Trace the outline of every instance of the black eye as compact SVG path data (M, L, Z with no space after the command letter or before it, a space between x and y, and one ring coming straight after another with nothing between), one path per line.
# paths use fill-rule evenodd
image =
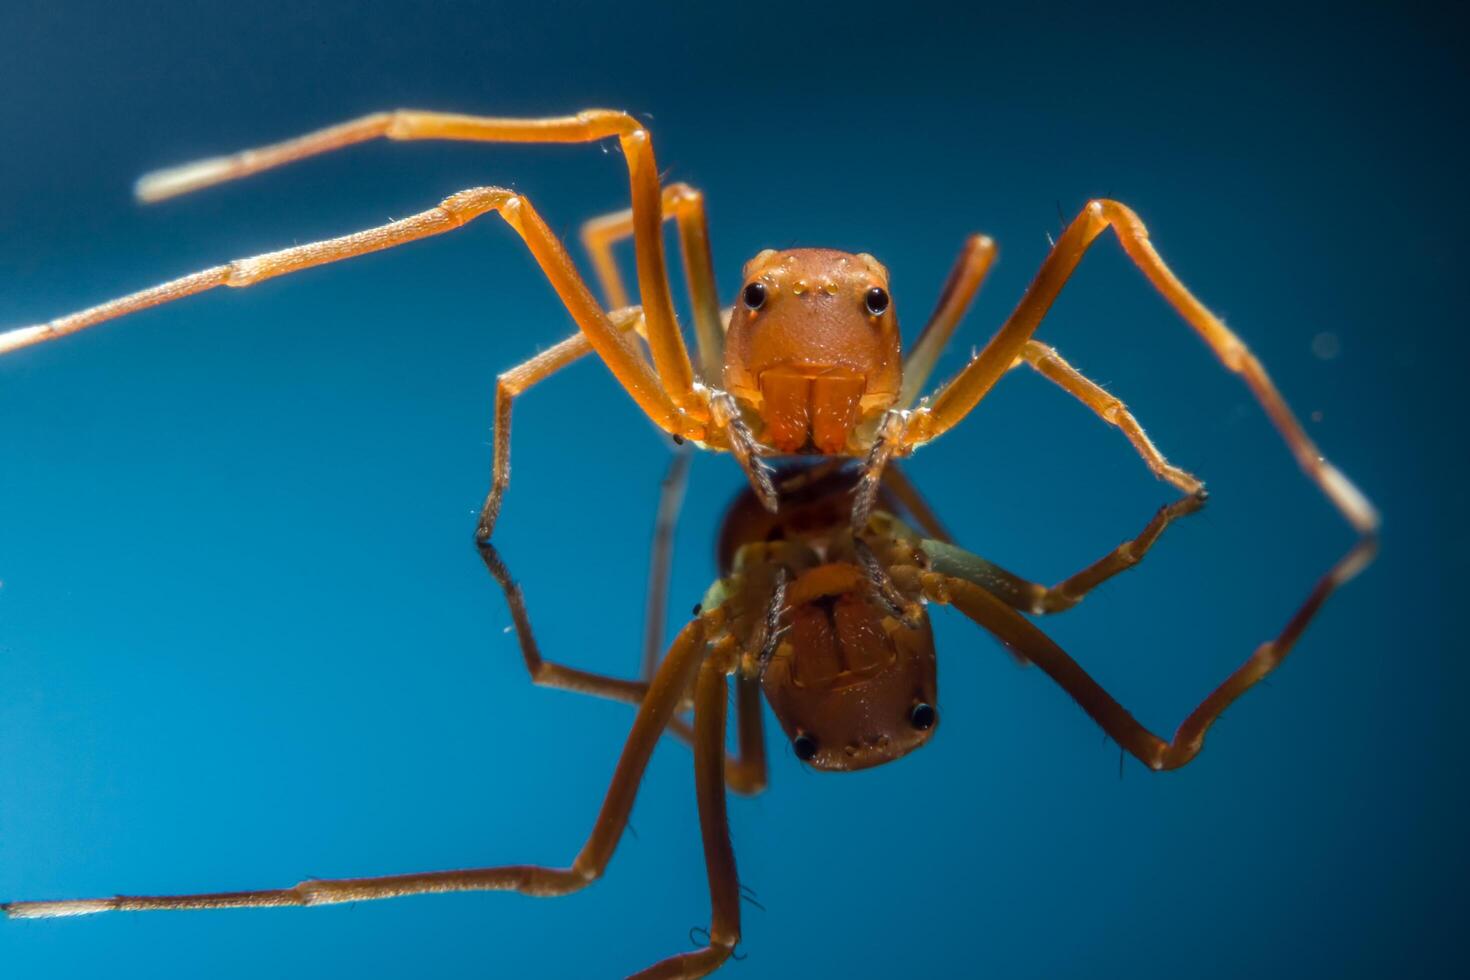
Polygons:
M937 721L937 710L930 704L923 702L919 702L912 707L909 718L911 724L915 729L923 731L932 728Z
M810 760L816 755L818 748L816 740L808 734L801 733L792 742L793 750L798 759L805 762Z
M882 315L888 308L890 304L890 298L887 292L881 287L873 287L865 294L865 305L868 312L874 316Z
M765 285L757 280L746 285L742 293L742 298L746 307L752 311L759 310L767 300L767 290Z

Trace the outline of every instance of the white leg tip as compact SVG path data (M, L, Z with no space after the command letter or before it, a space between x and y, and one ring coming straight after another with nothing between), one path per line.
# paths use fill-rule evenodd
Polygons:
M138 179L134 186L134 192L137 199L146 203L151 203L201 188L220 181L229 176L233 166L230 158L216 157L151 172Z
M7 917L21 919L77 916L107 911L115 907L112 899L81 899L73 900L20 902L10 903L2 906Z

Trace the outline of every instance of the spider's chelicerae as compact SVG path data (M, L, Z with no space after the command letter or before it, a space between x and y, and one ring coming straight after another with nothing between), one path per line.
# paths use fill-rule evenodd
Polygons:
M600 876L623 829L652 746L667 729L691 739L713 907L707 946L657 963L647 975L698 977L720 966L739 937L739 888L725 824L725 786L755 792L766 782L759 726L761 693L770 701L798 757L820 769L856 769L892 760L925 743L937 722L934 654L924 602L951 603L1061 685L1120 745L1153 769L1175 768L1195 758L1207 729L1227 705L1278 665L1329 594L1372 560L1378 515L1352 483L1322 458L1250 350L1191 294L1160 259L1135 213L1113 200L1091 201L1062 233L1010 317L957 377L920 399L932 368L990 267L996 246L982 234L968 239L914 348L904 356L886 269L872 256L825 249L766 250L746 263L736 305L720 309L701 194L684 184L661 187L648 130L626 113L597 109L559 118L505 119L402 110L368 116L282 143L160 171L138 182L138 197L151 202L375 137L537 143L619 139L629 171L632 207L585 224L582 235L608 305L598 303L566 251L524 196L494 186L465 189L420 214L361 232L219 265L46 323L0 333L0 355L218 286L241 286L452 230L492 211L519 232L580 331L499 377L491 480L475 535L487 566L505 588L533 680L638 704L637 718L590 839L569 868L518 866L306 883L287 889L202 895L10 903L11 917L65 916L104 911L324 904L426 892L483 889L565 895ZM1203 483L1165 460L1124 405L1032 336L1089 246L1110 228L1129 257L1228 369L1242 376L1304 470L1359 534L1356 544L1325 573L1279 635L1264 644L1189 716L1169 742L1152 735L1022 615L1067 609L1091 588L1137 561L1173 518L1201 505ZM727 519L721 546L721 578L658 666L648 657L643 681L616 680L544 661L534 645L523 600L489 541L510 476L510 410L517 394L594 350L643 411L675 439L733 453L751 485ZM1184 493L1134 539L1056 588L1038 587L955 547L892 463L960 422L1010 369L1024 362L1122 431L1153 473ZM673 307L661 234L665 218L676 220L692 306L698 365L691 362ZM632 306L612 255L613 243L632 234L640 304ZM726 676L737 677L740 756L724 759ZM775 473L767 456L857 457L855 467L823 463ZM926 531L923 537L893 516L900 502ZM654 587L667 580L667 549L661 547Z

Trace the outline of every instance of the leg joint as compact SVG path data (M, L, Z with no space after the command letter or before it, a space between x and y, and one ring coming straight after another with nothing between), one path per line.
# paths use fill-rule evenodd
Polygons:
M594 109L587 109L576 114L577 121L603 136L615 135L624 138L630 137L640 132L646 133L641 122L622 110Z

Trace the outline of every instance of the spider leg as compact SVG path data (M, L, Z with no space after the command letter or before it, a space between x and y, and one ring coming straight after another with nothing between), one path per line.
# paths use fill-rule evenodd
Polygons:
M1197 495L1204 493L1204 483L1190 473L1169 463L1148 436L1124 403L1084 376L1058 354L1056 350L1035 340L1028 340L1014 366L1023 362L1091 409L1103 421L1119 429L1126 437L1155 476L1171 484L1186 494Z
M535 638L523 592L493 545L486 540L477 542L483 563L504 592L527 669L533 684L580 693L636 705L643 703L660 663L658 656L651 657L652 667L640 680L628 680L569 667L544 659ZM767 784L761 693L758 679L741 677L737 683L737 755L731 755L726 764L726 772L731 788L742 794L751 795L761 792ZM692 746L696 744L696 731L675 713L664 729ZM665 563L665 583L667 579L666 561L655 547L653 579L657 577L657 565ZM688 707L688 698L679 700L676 712Z
M1336 587L1355 576L1372 558L1377 544L1372 537L1364 537L1321 578L1278 635L1257 647L1253 654L1191 712L1167 742L1144 727L1042 631L986 589L964 579L926 573L922 576L925 594L935 601L951 604L999 639L1013 653L1030 661L1048 675L1088 713L1114 741L1153 770L1177 769L1191 761L1199 752L1209 727L1235 700L1275 669L1287 656L1298 638Z
M242 177L325 152L377 138L397 140L435 139L513 143L586 143L617 136L628 166L640 297L647 314L649 343L657 373L669 398L682 410L703 411L693 390L692 367L674 315L663 251L660 183L650 135L642 123L623 112L592 108L571 116L515 119L399 109L373 114L272 145L190 163L145 175L136 185L137 196L144 201L155 201Z
M479 552L486 567L504 592L517 636L531 681L536 685L581 693L637 705L643 701L648 691L652 674L642 680L626 680L572 668L546 660L542 657L532 629L523 593L492 544L483 540L479 545Z
M656 671L659 657L664 648L664 625L668 609L675 533L687 486L691 454L687 446L681 446L674 453L661 484L650 553L648 583L645 601L645 615L640 677L649 679Z
M16 902L0 906L12 918L34 918L79 915L100 912L322 905L429 893L489 890L514 891L537 896L556 896L578 891L600 877L610 860L625 827L645 768L662 732L686 694L707 654L707 632L721 623L718 615L697 618L681 632L643 698L591 834L569 868L518 865L353 879L311 880L283 889L206 894L26 902Z
M1091 201L1060 237L1010 317L970 365L936 394L928 407L914 411L902 441L905 450L930 441L962 420L1024 352L1025 346L1090 245L1109 227L1114 231L1128 256L1177 312L1196 330L1227 369L1241 376L1285 440L1300 465L1363 538L1375 534L1379 519L1371 504L1349 480L1321 456L1258 361L1240 339L1194 297L1164 263L1149 241L1147 230L1132 211L1115 201Z
M656 669L662 646L662 628L668 600L674 533L686 488L690 454L682 448L674 457L662 483L650 561L649 585L645 608L644 650L641 677L651 677ZM764 734L763 697L758 677L741 675L736 678L736 713L737 725L736 754L727 756L725 767L726 779L731 789L744 795L754 795L764 791L768 781ZM677 714L671 721L667 731L691 746L696 744L695 729Z
M717 385L723 372L724 323L718 300L703 194L687 184L675 183L663 188L662 217L677 221L682 258L689 291L699 357L699 373L706 385ZM631 208L586 221L582 227L581 236L609 307L628 306L628 294L612 252L613 244L629 236L634 231L634 216Z
M488 542L493 532L510 478L511 420L514 400L531 387L587 355L592 349L586 334L577 333L498 376L495 394L491 485L481 509L475 534L477 542ZM624 333L631 328L636 330L644 321L639 307L628 307L608 314L608 319L617 331Z
M935 571L963 579L981 587L1014 609L1035 615L1057 613L1072 608L1090 591L1116 575L1131 568L1139 563L1174 519L1194 513L1204 505L1204 497L1188 495L1160 508L1139 534L1125 541L1099 559L1055 585L1049 587L1027 580L985 559L942 541L925 541L922 546Z
M45 323L0 333L0 354L68 334L128 314L220 286L245 287L281 275L377 251L453 230L486 213L497 212L521 236L574 320L617 379L656 424L670 432L698 439L705 428L674 405L643 357L601 309L559 241L524 197L502 188L480 187L453 194L436 207L411 217L334 239L298 246L221 265Z
M726 779L731 789L744 795L757 795L767 787L768 773L763 720L764 716L763 704L764 697L758 677L742 674L736 679L736 717L737 723L736 744L739 755L726 759Z
M895 408L908 409L917 401L941 353L973 299L994 261L997 249L993 240L985 235L974 235L967 239L942 288L934 310L915 343L905 357L900 395Z
M703 977L727 961L740 937L740 897L738 876L728 826L725 775L725 757L727 682L723 667L712 657L700 668L695 684L694 760L696 794L711 900L711 921L708 944L704 948L672 956L635 975L638 979Z
M882 477L893 458L904 452L909 424L905 416L932 372L938 357L972 300L994 260L997 248L989 236L975 235L967 239L943 286L935 308L914 346L905 357L899 398L879 422L863 466L862 475L854 496L851 523L854 534L860 533L872 513ZM924 519L918 511L914 511L915 518Z

